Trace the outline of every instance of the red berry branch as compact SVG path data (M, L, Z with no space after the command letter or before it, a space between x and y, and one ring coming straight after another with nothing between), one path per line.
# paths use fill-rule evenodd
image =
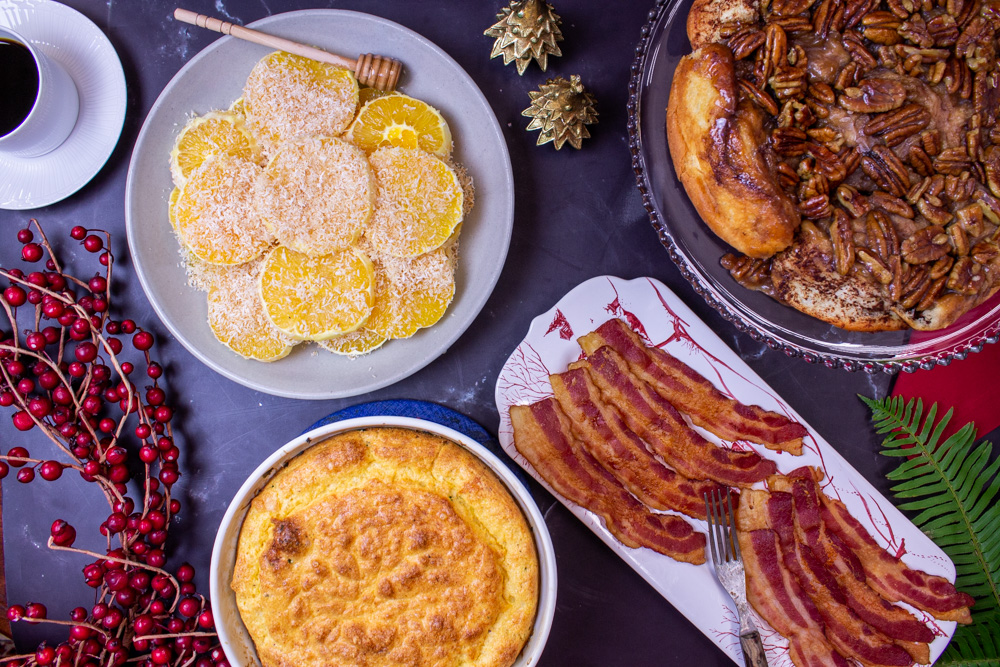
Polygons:
M0 455L0 479L15 469L18 482L54 481L71 469L101 490L111 511L99 528L106 541L106 554L74 547L76 529L65 520L56 518L51 526L48 548L77 553L87 561L82 570L86 584L96 592L92 609L74 608L68 621L47 618L46 606L36 602L8 606L9 620L69 626L67 639L55 645L42 642L34 653L0 658L0 666L71 665L90 667L130 664L206 667L229 667L214 631L214 622L208 600L194 589L194 567L183 563L173 573L165 569L169 527L181 504L170 492L180 475L172 425L174 413L161 386L165 369L151 357L155 337L130 319L112 319L110 288L114 261L108 232L73 227L69 236L97 258L101 269L86 281L64 272L40 225L34 220L17 232L23 261L40 269L0 268L0 280L8 282L0 301L10 327L0 329L0 406L13 408L12 422L20 432L39 431L48 442L46 458L33 457L21 444ZM145 368L144 378L136 363Z

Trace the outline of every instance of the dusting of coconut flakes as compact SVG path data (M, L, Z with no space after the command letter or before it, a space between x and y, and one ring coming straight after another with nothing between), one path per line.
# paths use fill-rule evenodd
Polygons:
M389 147L379 149L369 156L377 185L375 210L369 225L369 238L381 254L399 257L410 257L422 254L440 246L450 237L455 228L463 219L464 195L457 175L446 163L426 152L414 149Z
M243 157L222 153L210 157L190 175L178 197L173 211L177 232L191 253L200 260L214 264L233 265L247 262L259 256L271 245L273 238L253 206L254 192L261 169L256 163Z
M376 190L373 173L362 150L339 138L314 136L300 138L285 144L263 172L256 193L255 208L281 244L308 255L323 255L341 251L352 245L365 229L373 210Z
M319 134L333 136L342 135L353 119L358 105L359 93L358 82L349 70L282 52L274 52L261 59L248 76L244 89L244 102L247 125L261 143L267 153L273 153L281 143L303 135Z
M464 165L449 160L448 164L455 173L463 192L463 219L469 216L475 205L475 193L474 180Z

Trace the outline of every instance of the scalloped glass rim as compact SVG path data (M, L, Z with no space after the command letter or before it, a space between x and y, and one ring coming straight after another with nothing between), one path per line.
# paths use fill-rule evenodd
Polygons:
M765 295L742 288L719 264L719 258L729 248L715 237L701 221L677 178L666 147L665 117L666 101L676 61L691 50L685 32L687 10L692 0L658 0L641 31L629 83L628 126L632 164L643 203L665 249L694 290L741 331L790 356L852 371L899 373L946 365L1000 339L1000 293L964 316L954 325L938 332L850 332L828 325L780 304Z

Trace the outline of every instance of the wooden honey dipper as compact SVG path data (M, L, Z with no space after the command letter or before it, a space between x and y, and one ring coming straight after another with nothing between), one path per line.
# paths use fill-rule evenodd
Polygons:
M178 8L174 10L174 19L211 30L240 39L322 62L347 68L354 72L358 82L387 93L394 90L402 70L402 63L392 58L370 54L363 54L354 60L317 48L261 32L189 10Z

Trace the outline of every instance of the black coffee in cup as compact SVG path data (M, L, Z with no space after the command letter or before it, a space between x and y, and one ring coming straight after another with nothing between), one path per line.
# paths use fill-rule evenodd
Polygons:
M19 126L27 117L31 111L37 98L39 89L39 70L34 58L28 48L23 43L0 37L0 136L7 135Z

